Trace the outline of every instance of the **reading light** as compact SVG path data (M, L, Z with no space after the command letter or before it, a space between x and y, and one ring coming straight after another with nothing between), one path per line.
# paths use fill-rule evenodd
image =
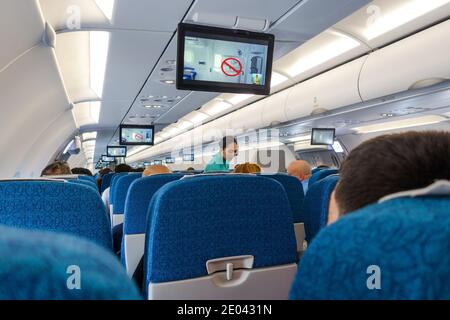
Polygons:
M272 72L271 83L271 88L273 88L287 81L288 79L287 77L283 75L276 72Z
M103 13L108 20L112 21L112 19L114 11L115 4L115 0L95 0L96 3L99 8Z
M374 39L405 24L418 18L449 3L450 3L450 0L429 0L425 1L421 0L411 0L409 1L404 1L404 4L395 10L385 13L383 11L379 18L375 19L373 23L368 26L365 36L368 40Z
M376 124L353 128L357 133L370 133L379 132L398 129L434 124L447 120L444 117L435 115L430 115L428 116L418 117L414 118L399 120L380 123Z
M175 81L173 80L161 80L162 83L163 81L163 83L171 85L175 83Z
M333 31L327 31L327 32L336 36L336 40L319 47L313 52L308 55L299 57L295 63L287 70L288 76L294 77L309 70L330 60L338 56L359 46L360 46L360 43L352 38L341 33Z
M90 87L99 98L102 98L106 69L109 46L109 40L110 36L109 32L99 31L91 31L90 34Z

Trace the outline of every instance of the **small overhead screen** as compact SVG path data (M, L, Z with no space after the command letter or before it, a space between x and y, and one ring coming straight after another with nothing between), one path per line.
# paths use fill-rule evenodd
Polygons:
M219 28L180 23L178 27L177 79L176 84L177 89L199 91L258 94L263 95L270 94L274 40L274 36L270 34L252 32L240 30Z
M110 157L106 155L102 155L101 160L103 162L109 163L110 162L115 162L115 157Z
M184 154L183 157L183 161L186 162L193 162L194 160L194 154Z
M175 159L171 157L166 157L165 159L165 163L167 164L171 164L175 163Z
M334 144L335 136L335 129L333 128L313 128L312 130L311 141L311 145L332 145Z
M127 155L127 147L125 146L108 146L107 149L107 156L110 157L126 157Z
M154 125L120 125L120 145L154 145Z

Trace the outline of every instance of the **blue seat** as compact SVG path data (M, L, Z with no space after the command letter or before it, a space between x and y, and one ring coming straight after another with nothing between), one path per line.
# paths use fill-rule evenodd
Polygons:
M72 179L73 180L68 180L69 183L72 183L81 185L86 186L95 190L98 195L98 191L97 186L86 180L82 180Z
M286 194L281 185L273 179L248 175L218 175L183 179L167 184L156 193L150 205L146 231L145 286L149 299L286 299L296 268L296 243L289 204Z
M110 187L111 182L112 178L115 174L116 173L109 173L103 176L101 185L100 192L103 193L106 189Z
M107 248L112 250L112 240L110 224L105 208L98 193L90 187L67 182L43 181L6 181L0 183L0 224L20 228L70 233L93 241Z
M124 218L123 237L121 255L122 262L125 266L129 275L132 276L144 254L146 223L149 205L154 194L163 186L168 183L182 178L183 174L160 174L141 178L133 181L128 189L124 211Z
M41 232L10 228L0 226L0 277L1 281L0 300L100 300L140 299L137 289L127 276L117 259L103 248L91 242L71 236L47 232ZM75 275L78 270L80 274L80 290L74 289L70 290L67 284L76 285L76 281L68 278Z
M114 203L114 198L116 186L117 179L121 177L130 174L127 172L122 172L120 173L115 173L111 180L109 188L110 188L109 193L109 202L110 208L111 220L112 222L112 215Z
M323 169L313 174L309 180L309 187L310 187L315 183L321 180L330 175L337 174L339 170L335 169Z
M306 252L301 261L297 275L290 294L290 299L397 299L401 300L430 299L450 299L450 213L450 197L424 197L422 198L398 198L383 203L371 205L348 215L321 231Z
M292 213L294 223L303 222L300 221L301 213L302 208L304 199L304 193L302 184L300 180L294 177L283 174L277 174L271 175L265 174L267 175L259 175L259 176L273 179L279 182L283 187L286 192L288 198Z
M83 175L79 175L78 178L79 180L83 180L91 182L95 185L96 185L96 179L92 176Z
M331 175L313 184L309 189L305 197L301 214L300 221L304 222L305 228L305 240L309 243L321 229L327 225L329 204L331 195L339 180L339 175Z
M112 208L113 208L112 217L112 225L115 226L119 224L123 223L123 217L125 210L125 203L129 187L130 187L131 183L143 176L141 174L133 173L120 176L115 180L115 184L111 191L111 198L114 202Z
M315 168L311 170L311 173L312 175L322 170L324 170L324 168Z

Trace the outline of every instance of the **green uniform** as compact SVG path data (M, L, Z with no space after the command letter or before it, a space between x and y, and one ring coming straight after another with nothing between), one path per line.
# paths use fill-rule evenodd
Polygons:
M205 168L204 172L206 173L211 172L229 172L229 164L224 160L222 155L219 153L212 158Z

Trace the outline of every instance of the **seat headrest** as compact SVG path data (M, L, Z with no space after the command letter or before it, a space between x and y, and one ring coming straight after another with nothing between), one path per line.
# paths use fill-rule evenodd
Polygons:
M291 299L450 299L450 246L450 197L400 198L372 205L347 215L328 227L322 230L309 247L302 259L291 292Z
M0 224L20 228L51 231L69 233L92 240L108 248L112 248L112 242L110 224L105 208L97 191L90 187L73 183L66 183L46 181L11 181L9 182L0 182Z
M108 300L125 299L140 299L138 292L115 257L104 249L91 242L71 236L54 233L33 231L2 227L0 229L0 277L2 281L0 293L0 300L64 300L68 299L91 300L104 299ZM71 276L80 271L80 282L81 290L69 290L67 282L76 285L76 281L68 281Z
M256 268L292 263L296 261L296 243L288 199L281 184L269 178L247 175L224 175L222 176L206 176L172 182L164 186L155 195L151 202L152 218L147 221L146 249L147 253L146 268L146 281L154 283L187 279L207 275L206 262L211 259L234 256L251 255L255 257L254 266Z

